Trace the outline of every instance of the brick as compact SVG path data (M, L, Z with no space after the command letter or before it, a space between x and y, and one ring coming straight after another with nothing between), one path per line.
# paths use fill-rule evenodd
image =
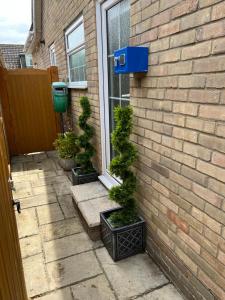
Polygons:
M182 46L194 43L195 41L195 30L192 30L178 34L175 35L171 37L170 42L170 47L173 48Z
M165 197L161 195L160 196L160 202L169 209L173 211L173 212L177 214L178 213L178 209L179 209L177 205L172 202L172 201Z
M186 117L186 127L194 129L205 132L210 133L214 133L215 127L215 122L212 122L191 117Z
M221 232L221 224L216 221L212 218L206 214L201 210L198 209L194 207L192 209L192 213L193 217L194 217L199 221L210 228L212 230L218 234L222 233Z
M178 230L177 233L178 237L179 237L189 246L197 253L200 254L200 245L189 236L180 230Z
M187 99L188 94L188 90L180 89L167 89L165 94L165 98L167 99L181 101L186 101Z
M209 55L211 51L211 41L207 42L200 43L194 44L196 45L186 47L182 49L181 59L184 60L196 58L204 57Z
M160 238L169 248L173 248L174 246L173 242L168 238L166 234L165 234L161 231L158 229L157 228L157 232Z
M190 212L192 205L190 203L179 196L173 193L171 193L171 197L170 197L173 202L179 206L179 207L188 212Z
M225 137L225 125L220 124L218 125L217 126L216 131L216 135L223 137Z
M225 197L225 184L214 179L209 179L209 188L215 192Z
M190 90L188 98L188 100L192 102L203 103L218 103L219 101L220 95L220 91L210 90Z
M194 274L197 274L197 265L193 262L194 261L190 258L182 251L177 247L175 248L175 252L178 256L185 264Z
M214 75L210 75L207 77L206 86L212 88L224 88L225 86L225 75L223 74L212 74Z
M179 150L181 151L183 146L183 142L177 139L170 137L166 136L162 136L162 144L170 148L174 149Z
M173 112L176 113L184 114L188 115L197 116L198 110L198 106L197 104L187 103L174 103L173 108Z
M171 159L165 157L161 157L161 161L160 161L162 165L166 166L167 168L172 170L176 172L180 172L181 164L180 164L176 162Z
M225 152L225 140L221 138L218 138L213 136L202 134L200 134L199 137L199 144L200 144L208 148L223 152Z
M168 209L167 211L167 215L170 220L179 228L184 232L187 233L189 232L189 230L187 222L181 218L175 213L172 210Z
M192 71L192 63L191 61L187 61L185 62L180 62L173 64L169 64L168 67L168 75L186 74L193 72Z
M215 280L211 280L204 272L200 270L198 276L201 281L209 288L214 291L214 292L219 298L220 299L224 300L224 292L215 282Z
M181 76L179 77L178 86L180 88L204 88L206 79L205 76L200 76L190 75L188 76Z
M190 167L195 168L196 163L196 159L193 157L184 153L178 152L173 150L171 155L172 159Z
M208 174L208 175L217 179L221 181L225 182L225 170L209 163L208 163L198 160L197 165L197 170L198 170L203 173Z
M168 37L155 41L153 41L150 45L150 52L152 53L161 51L166 50L169 48L169 38Z
M212 163L217 165L223 168L225 168L225 155L217 152L214 152L212 155Z
M211 256L208 252L203 249L202 254L202 258L204 258L208 263L208 264L212 266L215 271L219 274L221 274L224 278L225 276L225 270L224 265L219 262L215 257Z
M177 87L177 78L173 76L169 77L160 77L158 80L158 87L161 88L173 88Z
M156 15L159 11L159 2L155 2L148 6L144 9L141 11L142 19L143 20L147 19L145 18L150 18L152 16Z
M215 257L216 257L217 253L217 247L203 236L204 235L199 234L197 231L190 227L190 231L189 233L192 238L193 239L202 247L208 251L209 253Z
M207 214L209 214L212 218L225 225L225 212L224 212L220 209L219 209L208 203L206 203L205 210Z
M159 164L155 162L152 162L151 164L151 168L161 175L167 178L169 177L169 171L165 168Z
M221 1L222 0L199 0L199 7L201 8L206 7L212 5Z
M204 160L209 161L211 157L211 151L207 149L204 147L197 145L191 143L185 142L183 146L183 151L188 154L189 154L198 158L200 158Z
M204 234L205 237L209 240L215 245L219 247L222 251L225 251L225 239L223 239L223 237L217 234L211 230L209 228L205 227Z
M191 189L192 183L191 181L180 174L178 174L170 170L169 177L169 178L177 183L187 189Z
M162 121L163 114L162 113L162 112L150 110L147 110L147 114L146 115L147 119L158 121Z
M223 2L221 3L220 3L217 5L213 6L212 10L212 14L211 18L213 21L216 20L220 19L225 17L225 3Z
M225 34L225 23L222 19L222 21L220 21L206 25L197 29L197 33L196 38L198 41L202 41L207 40L218 37L224 36Z
M150 139L150 140L154 141L158 143L161 143L162 136L159 134L153 131L149 130L146 129L145 132L145 137Z
M206 9L201 10L191 14L191 15L186 16L181 19L181 30L185 30L189 28L196 27L200 25L204 24L210 21L210 8L206 8Z
M179 194L182 198L186 200L194 206L199 208L200 210L204 209L205 201L190 191L183 188L184 187L179 187Z
M211 119L217 120L221 120L221 121L225 120L225 106L220 106L204 105L200 105L199 114L200 117Z
M219 208L220 208L223 201L223 197L213 192L208 189L201 186L193 182L193 191L194 193L213 205Z
M182 166L181 170L181 174L190 179L194 181L195 182L199 183L200 185L207 186L207 176L195 170L185 166Z
M157 132L171 136L172 134L173 127L165 124L159 123L154 123L153 126L153 130Z
M141 35L140 40L141 38L140 42L143 43L141 44L146 43L157 39L158 35L158 29L156 28L157 29L153 29L146 32L142 34Z
M167 70L168 66L166 65L158 65L156 66L152 66L150 70L150 76L163 76L167 75Z
M224 71L225 69L225 67L224 56L220 56L218 57L211 57L206 59L198 60L194 62L193 72L196 73L200 73L217 72Z
M184 1L175 6L172 10L172 19L176 18L189 13L195 11L197 9L198 1L196 0L187 0L185 1Z
M214 40L212 43L212 53L214 54L218 54L225 53L225 38L219 38L221 39Z
M160 54L159 58L159 62L161 63L172 62L178 61L180 58L180 49L171 49L173 50L169 50Z
M158 191L160 193L167 197L169 197L169 190L164 186L158 182L157 182L153 180L152 183L152 187Z
M203 231L203 224L193 217L188 213L185 211L181 209L180 210L179 215L180 213L180 215L186 222L200 233L204 232Z
M223 263L225 266L225 253L220 250L218 252L218 257L219 261Z
M151 26L154 27L156 27L160 25L168 23L170 20L170 11L168 10L165 11L160 13L152 17L152 22Z
M173 21L167 24L163 25L159 28L159 38L160 38L171 35L175 33L179 32L180 20L175 20L177 21Z
M198 142L197 141L198 133L194 131L187 129L182 128L174 127L173 132L173 136L179 139L184 140L190 141L194 143Z
M161 0L160 3L160 8L161 12L163 10L165 10L175 5L181 1L179 0L170 0L169 2L166 0Z
M166 113L165 115L164 113L163 120L164 122L170 124L179 126L184 127L185 118L186 117L175 114Z

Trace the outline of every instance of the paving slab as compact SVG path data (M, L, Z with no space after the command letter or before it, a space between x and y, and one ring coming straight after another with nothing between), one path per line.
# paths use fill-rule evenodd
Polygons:
M70 218L76 216L78 217L78 214L74 206L73 200L71 195L65 195L61 196L58 196L58 201L65 217L66 218Z
M86 251L93 249L93 245L89 238L85 232L83 232L70 236L69 236L55 240L49 241L44 243L44 247L45 257L46 262L50 262L53 261L80 253Z
M102 197L89 200L80 202L78 203L78 207L82 215L86 221L89 227L95 227L100 225L100 212L108 210L113 208L120 207L116 203L112 201L106 196L107 197Z
M152 293L147 294L142 297L138 298L138 300L183 300L185 299L176 289L172 284L169 284L161 288L151 292Z
M57 158L58 156L58 154L56 150L50 150L52 151L48 151L46 152L47 156L47 157L52 158L52 157Z
M26 285L29 297L33 297L46 292L49 290L47 277L45 272L43 258L41 254L37 254L39 255L32 256L23 260L24 273L25 277Z
M87 184L77 185L71 187L71 190L74 200L78 203L82 201L90 200L90 199L102 197L108 195L108 193L107 189L98 181L94 182L88 183Z
M54 204L45 205L37 207L37 213L40 226L41 225L50 223L58 221L64 219L62 212L58 203L52 203Z
M39 164L39 169L46 171L54 171L56 170L56 166L54 162L51 158L46 159L42 160L41 160Z
M20 238L30 236L35 235L39 233L37 220L34 207L33 208L27 209L23 210L22 208L21 214L16 213L17 225L18 229L18 233Z
M38 300L75 300L72 297L71 291L70 288L65 288L58 290L51 293L42 297L39 297Z
M38 174L31 174L29 175L17 176L13 178L14 183L23 182L28 181L26 182L31 182L31 184L36 181L38 180Z
M30 197L28 197L20 199L21 205L22 208L26 208L35 207L48 204L57 202L56 194L54 193L50 193L48 194L42 194Z
M53 183L53 186L55 191L58 196L69 194L71 194L71 183L68 181L60 183Z
M33 194L35 195L46 194L53 193L55 192L53 186L50 184L46 185L45 185L34 187L33 188Z
M36 181L32 181L32 186L34 187L38 187L46 185L55 184L60 184L66 182L70 183L69 182L69 180L67 176L63 175L55 175L57 174L50 176L50 175L45 177L43 174L38 174L39 176Z
M40 226L40 232L42 237L44 241L48 241L56 239L77 233L83 232L84 231L82 226L78 218L70 218L72 219L61 220L63 221L53 222L55 223Z
M39 235L35 235L30 237L20 239L20 246L22 258L24 258L38 254L42 252L42 248L40 236Z
M91 251L80 254L58 261L49 263L46 265L48 274L50 279L50 288L53 289L66 286L80 281L86 279L90 278L102 273L102 271L96 258L92 250Z
M139 295L151 289L156 288L168 283L167 279L156 265L150 258L146 253L133 256L115 263L111 258L105 248L101 248L96 250L97 256L101 263L101 264L119 299L125 299Z
M72 291L74 298L74 299L79 300L114 300L116 299L112 290L111 289L109 284L105 276L106 275L100 275L96 277L73 286L72 287Z
M18 199L31 196L34 194L32 192L31 183L26 181L24 182L15 182L14 185L15 190L13 191L13 195L14 199Z

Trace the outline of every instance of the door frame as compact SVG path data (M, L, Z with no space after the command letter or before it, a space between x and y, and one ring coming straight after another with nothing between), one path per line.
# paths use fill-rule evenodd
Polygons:
M102 175L99 176L99 180L108 188L110 188L113 186L121 184L117 179L111 176L107 170L107 151L110 156L110 147L109 143L107 139L109 139L108 135L109 129L109 114L108 101L104 101L108 98L108 75L107 52L107 35L106 12L107 10L121 1L122 0L98 0L96 3L96 19L97 37L98 59L98 64L99 86L100 108L100 114L101 136L102 164Z

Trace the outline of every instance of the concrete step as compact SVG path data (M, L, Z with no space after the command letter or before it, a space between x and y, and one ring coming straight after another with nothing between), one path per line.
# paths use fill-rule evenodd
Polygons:
M108 194L108 190L98 181L74 186L71 187L72 196L85 229L92 240L96 241L96 240L100 239L100 212L108 210L114 208L119 207L119 205L109 199Z

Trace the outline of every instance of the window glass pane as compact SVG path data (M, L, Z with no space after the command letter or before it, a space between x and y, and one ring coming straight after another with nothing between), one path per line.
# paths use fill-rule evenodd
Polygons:
M109 57L108 60L108 66L109 74L108 72L109 80L109 96L112 97L120 97L119 92L119 76L114 73L114 57Z
M80 45L80 44L84 43L84 28L83 23L81 24L71 32L68 36L68 45L69 49L73 49Z
M130 18L129 1L131 0L124 0L120 2L120 49L129 45L130 27Z
M108 43L108 55L112 55L114 51L115 50L119 49L119 30L120 32L119 24L119 18L120 14L119 7L120 9L119 4L118 4L114 6L107 11L107 25Z
M70 55L69 58L70 76L70 81L73 82L82 81L86 81L86 73L85 54L85 49L83 49L79 51Z

